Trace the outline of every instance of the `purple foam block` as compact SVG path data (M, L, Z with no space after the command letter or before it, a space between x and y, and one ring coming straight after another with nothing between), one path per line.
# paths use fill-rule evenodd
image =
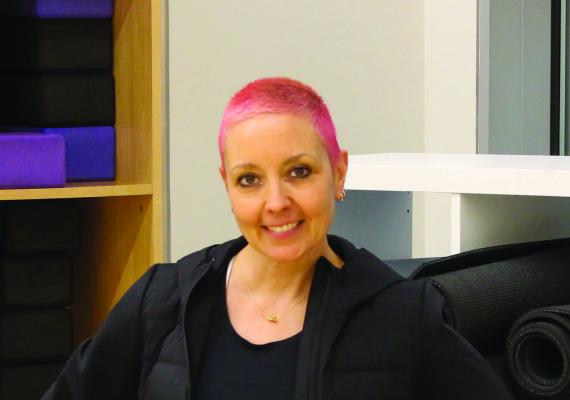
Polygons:
M9 0L4 2L0 8L0 15L7 16L18 16L48 18L109 18L113 16L113 0Z
M66 173L67 181L111 180L115 179L115 129L112 127L78 127L76 128L47 128L42 130L47 133L59 135L65 139L66 163Z
M2 133L0 137L0 188L58 187L65 185L65 147L63 138L57 135L49 134L25 133Z

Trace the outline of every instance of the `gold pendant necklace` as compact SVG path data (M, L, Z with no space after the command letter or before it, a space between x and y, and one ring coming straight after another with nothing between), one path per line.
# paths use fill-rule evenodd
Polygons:
M266 321L273 323L277 323L279 321L280 317L276 314L272 313L268 314L267 315L263 307L259 304L258 304L252 291L248 284L245 284L245 285L252 300L255 305L259 310L262 315L266 315L264 317ZM286 310L287 313L291 311L299 304L305 299L301 298L300 300L296 302Z
M275 323L278 322L278 316L273 314L272 314L266 317L266 319L267 321Z

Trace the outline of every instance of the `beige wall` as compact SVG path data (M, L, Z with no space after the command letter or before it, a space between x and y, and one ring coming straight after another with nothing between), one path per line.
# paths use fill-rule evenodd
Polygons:
M424 151L435 153L476 153L477 112L477 0L430 0L425 2L424 11L424 53L425 57L424 88ZM428 193L422 194L414 194L413 255L420 257L449 255L451 238L450 233L451 222L450 217L451 198L449 194Z
M281 1L250 0L246 2L169 0L170 175L171 229L171 252L173 260L203 246L228 239L237 234L222 185L217 174L216 132L225 103L233 93L250 80L265 76L285 75L297 78L314 86L327 101L338 128L342 144L353 154L377 152L418 152L424 149L424 88L425 84L424 53L424 6L421 0L317 0L310 2L297 0Z

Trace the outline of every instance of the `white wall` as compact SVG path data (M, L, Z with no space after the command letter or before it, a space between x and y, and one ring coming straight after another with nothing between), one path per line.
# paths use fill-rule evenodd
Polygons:
M328 103L339 132L341 142L352 154L378 152L419 152L424 150L424 74L424 48L428 43L424 35L424 3L419 0L361 0L350 2L344 0L278 1L251 0L247 2L169 0L170 177L171 225L171 255L174 260L191 251L212 243L225 240L237 234L221 182L217 174L216 133L223 108L231 95L249 80L265 76L285 75L305 81L316 88ZM448 1L452 9L463 8ZM426 90L438 91L434 87L425 85ZM453 95L448 102L457 100Z

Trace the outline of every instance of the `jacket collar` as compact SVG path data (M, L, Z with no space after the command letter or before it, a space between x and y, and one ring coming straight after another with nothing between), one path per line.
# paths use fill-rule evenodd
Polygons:
M181 295L184 302L186 301L188 296L198 281L210 270L217 275L225 271L225 268L232 257L248 244L242 236L238 238L219 245L210 246L183 258L177 262Z
M365 249L356 249L352 243L338 236L328 235L328 241L332 248L345 262L344 267L340 270L336 268L326 259L322 257L318 260L316 269L323 269L327 271L325 275L333 280L338 291L338 295L342 298L343 308L349 309L380 291L385 287L403 278L375 256ZM247 243L244 237L239 238L217 245L211 246L183 258L178 262L179 280L183 299L185 300L194 286L207 270L211 270L216 276L224 272L228 263Z
M333 276L333 280L336 286L336 295L339 299L341 309L349 310L353 308L363 301L378 293L388 286L403 279L402 277L374 255L365 249L356 249L352 243L338 236L329 235L328 238L329 243L333 249L345 262L343 269L334 271ZM319 264L325 265L330 269L336 269L325 258L321 257Z

